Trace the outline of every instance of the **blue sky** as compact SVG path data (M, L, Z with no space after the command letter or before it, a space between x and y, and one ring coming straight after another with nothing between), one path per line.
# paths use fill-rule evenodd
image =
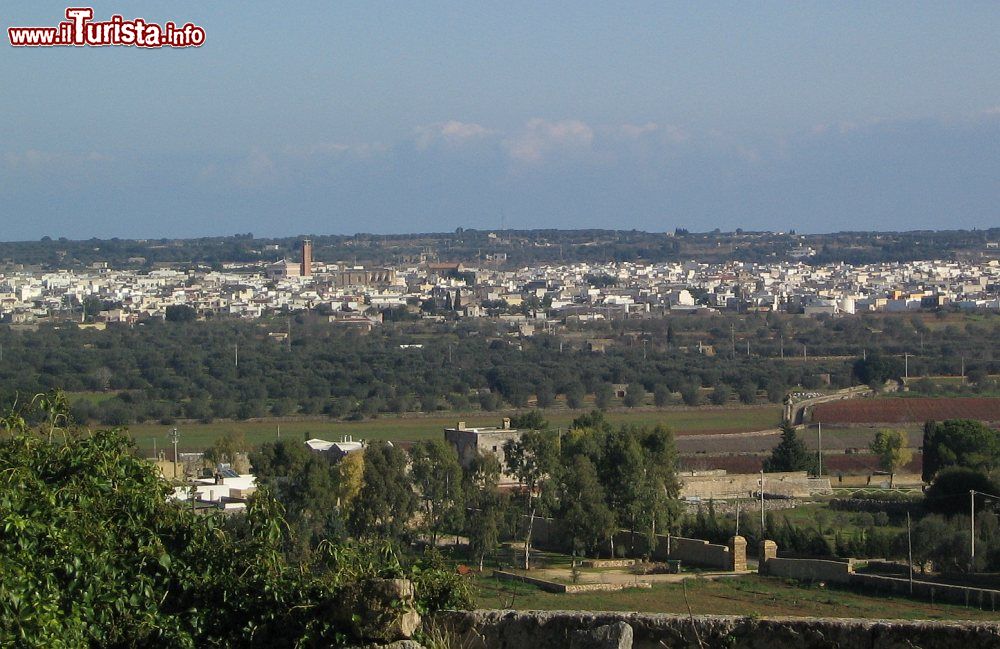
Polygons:
M201 236L253 231L257 234L447 231L459 227L603 227L653 230L733 228L814 231L1000 226L1000 4L993 2L684 3L508 2L219 2L93 2L97 19L116 13L157 22L194 22L206 28L207 44L199 49L142 51L131 48L17 49L0 45L0 238ZM36 0L0 9L0 27L57 24L67 4Z

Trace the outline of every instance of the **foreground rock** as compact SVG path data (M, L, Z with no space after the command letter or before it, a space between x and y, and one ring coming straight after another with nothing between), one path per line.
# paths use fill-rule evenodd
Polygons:
M618 622L614 624L598 627L592 630L583 630L575 631L571 637L570 649L632 649L633 643L633 630L626 622Z
M333 617L349 627L354 638L364 643L382 645L411 639L420 626L421 619L414 606L414 589L410 580L396 579L371 579L346 587L341 600L337 602ZM400 644L396 649L413 649Z

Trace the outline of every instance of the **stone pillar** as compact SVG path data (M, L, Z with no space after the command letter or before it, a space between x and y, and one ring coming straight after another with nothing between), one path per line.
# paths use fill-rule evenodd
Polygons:
M767 574L767 561L773 558L777 558L777 544L774 542L769 540L765 540L760 544L759 551L759 557L758 570L759 574Z
M730 552L730 561L729 570L736 572L745 572L747 569L746 549L747 543L745 538L741 536L734 536L730 538L728 545Z

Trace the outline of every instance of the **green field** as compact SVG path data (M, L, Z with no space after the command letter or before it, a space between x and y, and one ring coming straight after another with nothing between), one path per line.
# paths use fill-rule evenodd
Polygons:
M216 438L228 432L242 432L249 443L254 445L286 436L296 439L317 437L334 441L348 435L356 439L406 441L440 438L445 427L453 427L459 421L465 421L468 426L499 425L501 418L513 415L515 411L486 413L478 411L416 416L383 417L359 421L337 421L324 418L259 421L218 421L211 423L176 423L181 435L179 447L182 452L203 450L212 444ZM776 426L780 418L780 407L772 405L744 408L700 408L694 409L674 408L610 411L605 415L611 423L644 425L665 424L678 434L718 431L732 432L758 430ZM168 441L167 434L174 427L157 424L137 424L128 428L142 452L151 452L155 438L157 448L164 448ZM556 409L544 413L552 427L567 427L573 419L587 411Z
M693 578L686 581L687 599L682 583L655 584L652 589L638 589L609 593L552 594L527 585L502 582L486 577L480 578L478 606L485 608L505 608L509 606L521 610L586 610L625 611L688 614L688 601L693 614L828 617L951 620L997 620L997 613L953 605L942 605L896 597L868 596L846 590L817 586L808 586L779 579L749 575L744 577L715 580Z

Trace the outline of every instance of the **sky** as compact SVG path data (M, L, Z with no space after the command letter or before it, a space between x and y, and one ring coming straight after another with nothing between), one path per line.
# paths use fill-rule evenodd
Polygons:
M309 0L287 3L249 1L91 2L98 21L114 15L204 26L207 38L201 48L147 50L136 48L13 48L5 39L8 26L53 26L64 19L65 2L5 2L0 11L0 239L197 237L252 232L257 236L448 231L463 228L724 229L831 231L1000 227L1000 2L561 2L408 2Z

